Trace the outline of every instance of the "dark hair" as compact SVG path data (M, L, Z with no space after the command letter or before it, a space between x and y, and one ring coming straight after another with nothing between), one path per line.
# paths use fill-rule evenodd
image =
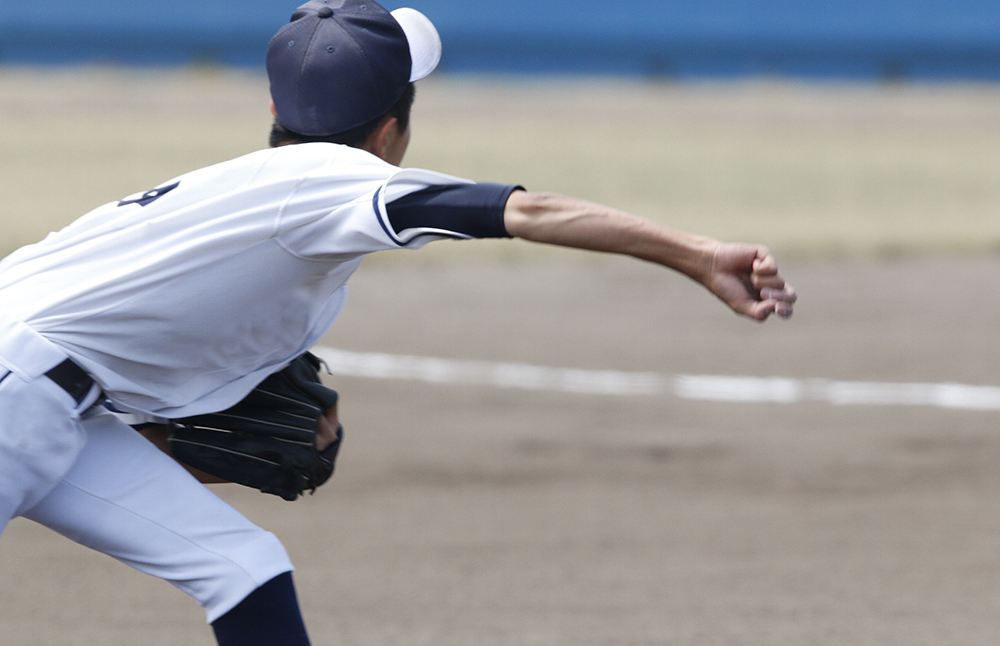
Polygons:
M269 141L271 147L276 147L291 144L321 142L341 144L353 147L361 147L384 119L389 116L396 118L400 131L405 132L409 126L411 108L415 98L416 89L414 83L409 83L404 90L402 95L386 113L369 122L346 131L330 135L310 136L299 134L287 129L276 118L272 125Z

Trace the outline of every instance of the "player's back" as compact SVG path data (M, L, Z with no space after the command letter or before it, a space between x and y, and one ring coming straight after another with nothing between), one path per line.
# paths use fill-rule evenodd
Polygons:
M254 379L304 349L328 329L343 303L341 288L367 251L388 246L373 214L372 196L397 169L360 150L330 144L307 144L257 152L170 180L155 189L98 208L39 243L19 250L0 263L0 307L57 343L127 405L142 410L182 407L233 380ZM327 240L325 245L310 244L316 238Z

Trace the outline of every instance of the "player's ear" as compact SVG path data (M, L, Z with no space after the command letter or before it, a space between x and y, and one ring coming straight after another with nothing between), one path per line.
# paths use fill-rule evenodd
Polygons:
M276 117L277 115L276 111L276 107L273 101L270 104L270 109L272 116Z

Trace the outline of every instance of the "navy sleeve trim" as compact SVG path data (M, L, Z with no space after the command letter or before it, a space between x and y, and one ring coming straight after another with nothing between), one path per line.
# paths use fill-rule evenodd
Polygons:
M408 194L387 204L386 209L389 223L398 236L408 230L431 230L436 235L450 235L461 238L511 238L503 223L504 208L511 193L516 190L523 190L523 187L488 183L472 184L453 184L433 186Z
M381 227L388 237L393 240L398 242L397 238L390 229L379 207L379 200L382 189L380 186L373 196L372 205L378 221Z

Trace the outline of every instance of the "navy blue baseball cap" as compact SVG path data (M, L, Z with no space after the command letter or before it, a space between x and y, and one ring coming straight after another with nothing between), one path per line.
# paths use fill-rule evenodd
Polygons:
M402 95L407 85L430 74L438 64L441 54L440 37L430 20L416 10L403 8L390 12L371 0L311 0L293 12L290 23L281 28L268 45L266 63L277 120L286 128L301 135L322 136L341 133L369 122L386 113Z

